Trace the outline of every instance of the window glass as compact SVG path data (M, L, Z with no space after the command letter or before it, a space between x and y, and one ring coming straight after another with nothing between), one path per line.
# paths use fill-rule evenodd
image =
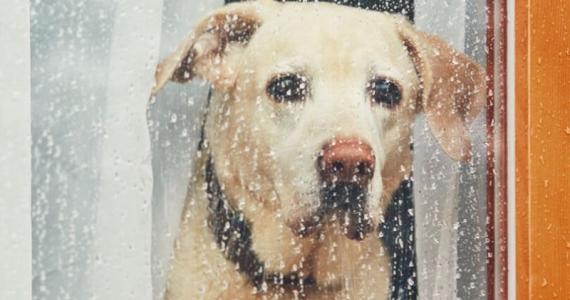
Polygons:
M95 1L31 2L33 299L197 299L250 299L255 296L417 299L457 298L487 299L501 289L502 268L500 244L504 237L500 220L502 206L503 116L501 14L498 1L447 1L407 0L339 1L335 3L225 3L221 0L159 1L154 2L99 0Z

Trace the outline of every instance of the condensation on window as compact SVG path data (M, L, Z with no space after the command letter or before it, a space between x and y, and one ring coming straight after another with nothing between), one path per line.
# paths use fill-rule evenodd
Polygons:
M495 207L487 207L496 192L489 188L490 159L501 138L490 135L488 104L489 59L489 1L372 0L331 3L283 3L270 1L226 3L220 0L122 1L64 1L56 2L32 1L30 10L31 24L33 299L461 299L486 299L492 295L500 268L494 267L494 236L488 237Z

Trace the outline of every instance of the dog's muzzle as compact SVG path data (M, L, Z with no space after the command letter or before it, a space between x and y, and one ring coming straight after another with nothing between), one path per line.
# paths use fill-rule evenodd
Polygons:
M375 157L372 148L367 144L358 139L347 138L333 140L324 146L318 160L318 166L321 183L320 197L321 201L320 206L312 220L305 224L305 230L310 231L326 220L337 221L345 235L351 240L362 240L372 231L373 225L367 211L367 194L369 184L374 174Z
M328 187L324 187L321 192L321 210L325 216L330 216L331 221L337 221L346 237L352 240L363 240L367 234L371 232L373 228L371 220L367 212L367 198L366 200L367 189L353 183L338 183Z

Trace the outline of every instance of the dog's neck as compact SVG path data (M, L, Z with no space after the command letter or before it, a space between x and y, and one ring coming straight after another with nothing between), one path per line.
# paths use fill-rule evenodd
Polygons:
M218 246L226 258L237 266L239 271L244 275L257 292L278 288L293 292L296 291L303 295L307 289L315 287L317 283L312 276L302 277L297 272L283 273L267 271L264 263L253 250L251 225L242 212L232 207L221 186L215 171L214 161L209 153L205 133L205 117L201 130L201 138L197 150L208 154L204 170L207 189L208 209L209 213L208 224L210 228ZM403 224L413 224L413 215L401 213L413 210L413 196L412 187L414 182L410 179L404 179L392 196L390 203L395 204L389 206L385 216L387 221L380 224L381 238L385 243L392 258L392 284L396 286L406 286L405 290L401 296L398 289L393 289L391 298L415 299L417 295L417 279L415 247L415 241L413 226L402 225L402 218L406 219ZM393 255L400 252L402 255Z
M302 277L297 272L285 273L270 273L266 271L264 262L260 260L258 256L252 248L251 231L251 225L242 212L237 210L231 206L216 175L214 164L211 156L209 156L206 163L205 170L205 176L207 187L208 208L209 212L208 223L218 246L226 258L237 266L238 270L247 277L248 281L259 291L270 289L274 287L278 287L282 289L303 293L305 288L316 284L312 276Z

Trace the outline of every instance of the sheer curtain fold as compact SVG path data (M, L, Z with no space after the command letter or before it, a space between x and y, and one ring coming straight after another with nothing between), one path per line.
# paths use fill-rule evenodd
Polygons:
M186 84L168 83L156 97L156 101L149 106L148 120L151 138L153 183L152 190L152 252L151 256L152 268L153 297L157 300L162 299L170 259L172 252L174 241L177 235L194 156L199 142L203 110L208 96L209 86L206 82L195 80ZM209 12L223 5L223 0L171 0L163 2L162 23L160 47L160 57L164 57L171 53L189 34L197 22Z
M458 193L457 184L459 164L447 157L428 127L424 119L421 115L416 121L414 129L414 171L415 187L414 194L415 204L416 240L418 271L419 293L421 299L456 299L457 251L457 197ZM416 0L416 26L421 30L436 35L450 43L454 48L460 51L464 51L465 27L465 6L464 1L458 0L436 2L424 0Z
M474 159L467 164L461 165L447 157L430 131L422 115L416 121L414 132L414 187L417 259L418 267L419 294L421 299L455 299L460 296L469 299L486 298L484 293L486 280L485 265L485 193L485 132L484 118L478 118L471 127L474 145ZM467 2L462 0L436 1L415 0L416 26L423 31L436 35L447 41L457 50L471 56L484 65L485 31L485 1L480 0ZM457 253L460 246L463 253Z
M152 299L151 270L150 266L152 222L151 213L152 178L150 144L146 116L149 92L154 80L153 76L158 57L162 11L162 1L137 1L128 0L117 2L112 42L110 50L110 67L107 90L106 112L103 126L105 134L102 145L101 170L101 182L99 188L99 199L91 265L88 273L89 293L97 299Z

